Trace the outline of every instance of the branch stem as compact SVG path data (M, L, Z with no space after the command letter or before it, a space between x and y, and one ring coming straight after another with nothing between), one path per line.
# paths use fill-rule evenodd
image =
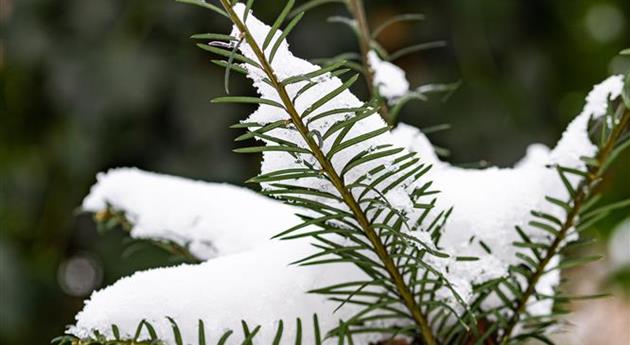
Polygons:
M347 0L347 8L355 19L357 26L357 30L358 40L364 72L364 76L368 85L368 89L370 94L370 98L374 98L377 94L375 85L374 84L375 76L374 71L370 65L368 57L368 54L371 50L371 35L364 5L362 0ZM391 125L395 125L395 123L390 123L395 119L390 119L389 110L386 100L380 103L380 110L379 112L385 121Z
M291 120L335 188L351 211L361 228L373 247L374 251L383 264L385 269L395 285L398 293L419 329L420 335L426 345L433 345L437 344L427 320L418 305L411 291L405 282L403 277L378 235L371 225L364 212L331 163L319 146L309 134L309 130L302 120L283 84L279 81L266 57L246 26L234 11L228 0L220 0L227 13L232 21L243 35L259 61L263 70L279 95L286 110L290 116Z

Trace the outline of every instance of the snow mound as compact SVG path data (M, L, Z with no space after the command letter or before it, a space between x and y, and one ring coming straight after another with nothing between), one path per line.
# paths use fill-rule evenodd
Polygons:
M406 78L406 74L401 68L394 64L386 61L381 60L377 53L371 50L368 54L368 61L374 73L374 86L378 88L379 94L384 97L389 101L392 102L408 93L410 85Z
M283 230L300 223L299 217L294 216L295 209L244 188L222 183L212 183L147 172L132 168L118 168L97 175L97 182L83 202L83 210L93 212L103 211L109 207L124 212L126 217L132 224L131 237L142 239L168 240L189 248L192 254L202 259L207 259L217 256L236 253L251 249L256 245L267 240ZM247 210L247 215L243 215L241 210Z

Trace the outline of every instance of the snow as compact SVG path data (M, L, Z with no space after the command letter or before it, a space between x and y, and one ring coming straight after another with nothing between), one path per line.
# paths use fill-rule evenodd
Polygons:
M237 253L251 249L256 245L265 241L283 230L300 223L300 219L293 214L295 210L276 201L262 196L248 189L221 183L211 183L152 173L133 168L118 168L97 175L97 182L83 202L82 209L91 212L105 211L108 207L125 212L126 218L132 223L131 238L168 240L189 248L192 254L202 259L208 259L216 256ZM247 216L243 217L241 213L243 209L247 209Z
M272 343L278 320L284 320L286 342L293 341L295 334L295 317L303 320L304 339L313 339L311 320L314 313L318 314L322 330L329 330L338 325L339 320L348 319L357 308L348 306L332 314L337 304L305 291L339 282L338 277L360 280L366 278L355 267L343 264L302 267L287 264L312 253L308 240L270 241L271 236L301 222L294 214L299 210L244 188L224 184L203 182L149 172L133 168L118 168L98 175L97 182L83 202L83 210L97 212L110 207L124 212L133 225L131 237L174 241L181 244L189 244L197 256L213 259L198 265L185 265L147 270L122 279L111 286L93 293L83 309L76 317L77 323L67 331L81 338L89 336L96 330L105 336L112 337L111 325L116 323L123 337L133 336L137 326L144 318L153 325L159 337L169 344L175 344L168 316L176 320L186 341L196 340L198 319L204 320L206 334L218 338L227 329L240 330L240 320L246 320L251 327L263 326L256 339L261 343Z
M84 337L94 329L111 336L110 324L117 324L123 334L131 334L141 319L153 322L160 336L172 343L171 327L165 317L172 316L181 326L185 339L195 339L197 320L203 318L209 335L221 334L225 328L238 328L241 319L264 326L257 342L270 344L278 319L291 320L299 316L308 321L313 313L318 313L324 330L334 327L339 320L352 315L353 307L347 305L332 315L333 304L321 296L304 293L314 288L363 277L355 267L343 265L297 267L286 264L312 252L307 240L283 242L267 241L270 236L298 222L294 214L296 209L262 197L242 188L190 180L120 168L99 176L98 182L84 202L84 209L96 212L110 206L126 213L134 225L131 236L174 240L191 246L201 256L214 259L198 265L183 265L140 272L92 295L69 333ZM513 226L520 225L537 240L548 240L545 234L527 226L532 208L563 217L563 211L544 201L547 194L565 200L567 193L551 164L561 164L576 168L584 168L579 156L593 155L595 148L586 134L589 119L605 114L608 100L619 97L621 77L615 76L596 86L587 98L585 109L568 127L556 147L551 150L539 144L530 147L526 156L514 168L462 169L440 161L427 138L417 129L402 123L395 129L339 152L333 159L333 166L338 172L356 154L383 144L392 144L418 153L423 163L433 165L433 169L418 182L407 181L386 193L386 200L400 209L412 221L424 211L414 209L408 192L432 179L434 189L440 190L435 209L444 210L455 206L440 243L444 251L462 256L479 256L479 261L430 258L435 267L451 279L459 296L467 300L473 298L472 285L507 274L506 267L517 262L512 242L518 239ZM303 115L310 132L323 134L335 124L354 114L346 112L311 121L315 115L334 109L362 107L362 103L348 89L311 113L311 107L318 99L342 85L342 80L327 74L317 78L317 85L298 95L306 80L286 86L290 97L296 97L295 108ZM282 41L272 64L276 75L280 80L314 71L320 68L290 53L287 41ZM319 164L309 155L292 156L284 152L264 152L261 173ZM387 95L401 94L400 73L384 73L394 68L381 60L372 64ZM263 125L290 117L283 109L263 104L244 121ZM262 98L281 102L277 92L262 80L267 76L257 67L244 66ZM375 113L360 121L349 131L346 140L386 126L379 115ZM356 181L374 167L383 164L393 169L392 157L353 168L346 176L347 181ZM332 185L321 177L292 180L292 184L338 194ZM261 44L270 28L250 13L246 22L255 40ZM305 148L304 140L294 128L277 128L267 133ZM550 291L559 283L559 274L553 273L542 277L538 291ZM537 302L528 310L535 314L549 312L550 303ZM245 42L239 47L243 55L255 59L252 49ZM452 304L457 304L449 291L441 291L438 297ZM328 153L336 134L323 141L323 150ZM408 230L423 240L427 239L427 232ZM480 240L494 250L489 255L481 248ZM233 8L242 18L245 6L238 4ZM233 27L232 36L239 36L238 29ZM274 189L272 185L262 184L264 189ZM500 302L490 300L489 306ZM292 334L288 323L287 334ZM380 187L391 181L386 179Z
M618 98L622 93L624 85L624 75L614 75L599 84L595 85L592 91L588 95L586 99L587 103L582 113L590 114L595 117L599 117L605 115L608 109L608 101Z
M374 86L378 88L379 94L392 102L408 93L410 85L406 78L405 72L401 68L394 64L381 59L376 52L372 50L368 54L368 61L374 73Z
M583 156L592 157L597 150L588 137L587 129L589 119L604 115L609 101L619 97L623 85L621 76L614 76L595 86L586 99L587 103L582 113L570 123L555 148L551 150L542 144L533 144L528 148L526 156L512 168L463 169L439 160L426 136L417 129L401 123L392 133L397 145L419 153L426 163L433 164L433 168L429 173L428 179L433 181L433 187L441 192L437 197L437 208L444 209L454 205L454 210L449 218L440 244L445 247L447 252L453 252L463 256L477 256L484 260L490 260L488 256L493 257L496 264L484 265L490 272L485 273L487 278L504 275L508 264L516 264L520 261L514 255L520 250L510 244L520 239L513 226L521 226L531 238L543 241L550 241L545 232L526 225L532 218L530 210L544 211L564 220L564 211L544 200L547 195L563 200L568 199L568 194L553 165L559 164L576 169L585 169L584 163L579 158ZM559 272L554 271L542 277L537 290L551 293L553 288L559 283ZM551 302L534 302L528 311L537 315L548 313L551 309ZM472 282L479 272L463 270L461 274ZM491 255L486 254L478 241L482 241L494 250ZM493 304L501 302L496 299Z
M217 258L201 264L154 269L136 273L129 277L121 279L108 288L93 293L82 311L76 317L78 322L67 331L81 338L90 336L95 329L112 339L111 323L118 325L122 338L132 337L139 322L144 319L153 325L159 337L169 344L175 344L170 324L166 317L172 317L178 324L186 344L196 344L199 318L204 321L208 343L217 343L219 337L229 328L235 331L229 344L239 343L243 340L240 321L245 320L252 328L260 324L261 329L256 338L257 344L271 344L275 334L278 320L284 320L284 338L282 344L294 343L296 331L295 318L300 317L303 323L303 338L308 345L314 337L312 327L312 315L317 312L323 333L337 326L340 319L349 319L353 308L343 308L332 315L337 303L328 301L319 295L304 293L315 286L337 283L339 276L359 278L355 267L343 264L300 267L287 265L287 262L301 258L309 250L305 241L292 241L284 243L270 242L249 251ZM141 338L149 337L145 332Z
M615 75L596 85L586 98L586 104L583 110L569 126L555 148L550 154L550 164L558 164L566 166L580 166L584 164L579 160L580 156L592 156L595 152L596 146L592 145L588 137L588 122L591 117L596 118L605 115L609 105L609 101L617 99L621 94L624 84L622 75Z

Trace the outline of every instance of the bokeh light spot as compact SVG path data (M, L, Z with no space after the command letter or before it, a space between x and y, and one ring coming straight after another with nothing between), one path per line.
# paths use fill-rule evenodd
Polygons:
M624 15L618 7L611 4L598 4L593 6L588 10L584 19L585 28L589 35L596 41L603 43L611 42L618 38L622 32L625 26L625 19Z
M612 235L609 240L608 245L610 260L614 268L630 267L630 216L614 228Z
M87 295L100 285L103 276L101 264L91 256L80 254L67 259L59 266L58 275L58 281L60 286L65 293L71 296L80 297Z

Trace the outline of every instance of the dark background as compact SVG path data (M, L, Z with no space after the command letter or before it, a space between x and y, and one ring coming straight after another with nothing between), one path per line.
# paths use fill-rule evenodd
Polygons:
M173 263L163 252L149 247L130 256L122 254L126 247L121 231L98 235L90 217L75 212L99 171L120 166L135 166L149 170L200 179L240 184L258 171L258 157L233 154L233 138L240 133L227 127L245 117L252 108L210 104L209 99L223 94L223 71L210 63L211 56L196 48L188 36L197 32L229 32L227 21L211 12L165 0L0 0L0 344L45 344L70 324L91 289L105 286L134 271ZM413 43L446 39L448 47L413 54L396 62L406 70L413 85L462 80L464 85L444 104L438 96L425 103L413 103L402 112L402 121L422 127L449 122L454 128L431 136L437 144L450 150L449 160L460 164L484 160L507 167L519 159L531 141L554 145L568 122L580 111L587 91L610 74L629 70L630 59L617 56L619 51L630 46L630 1L570 0L396 1L366 0L372 28L394 14L417 11L428 16L424 22L394 26L380 37L384 46L392 51ZM327 16L346 13L341 5L328 5L309 12L289 38L295 55L308 58L327 57L357 49L352 33L344 26L326 23ZM612 183L607 186L609 201L630 197L630 154L619 159L611 173ZM593 233L600 239L602 253L610 230L629 214L623 210L597 225ZM254 8L258 17L272 22L285 1L259 0ZM252 90L246 79L234 76L231 83L232 95L251 94Z

